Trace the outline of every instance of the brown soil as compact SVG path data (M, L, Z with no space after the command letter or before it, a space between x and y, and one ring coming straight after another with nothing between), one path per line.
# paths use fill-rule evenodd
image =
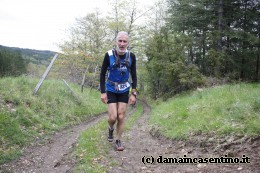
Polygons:
M123 145L125 146L125 150L121 152L115 150L114 144L111 144L111 149L109 153L109 164L107 164L110 173L136 172L137 173L167 173L171 172L176 173L199 172L202 173L206 172L217 173L229 172L250 173L260 173L260 137L253 139L245 137L231 137L223 139L219 139L206 135L192 135L188 141L174 140L167 139L159 134L158 130L149 126L148 121L150 111L150 107L143 102L144 111L143 115L134 126L131 131L127 132L124 137ZM233 158L240 158L244 155L250 158L250 163L238 164L230 164L224 163L212 164L199 163L195 164L181 163L178 164L174 163L160 163L163 159L170 160L164 158L182 158L186 156L186 158L200 158L221 157L226 155ZM143 158L148 159L152 157L158 161L151 164L143 162Z
M191 136L189 140L171 140L161 136L159 132L155 128L151 128L148 124L148 120L151 108L146 104L142 102L144 109L143 114L130 131L124 133L123 144L126 150L119 152L115 150L114 143L106 142L111 146L107 157L102 160L100 164L108 169L108 172L122 173L125 172L152 173L172 172L177 173L198 172L202 173L210 172L214 173L225 172L254 173L260 173L260 137L256 138L230 136L222 139L209 135L195 134ZM57 133L49 140L42 145L38 144L29 147L24 150L24 155L19 159L7 164L0 166L0 169L4 172L15 172L19 173L24 172L26 173L33 172L39 173L46 172L50 173L55 172L71 172L76 163L76 158L71 154L77 141L79 134L105 117L104 113L92 120L62 131ZM191 164L185 163L157 163L164 159L170 161L170 158L214 158L226 156L232 158L249 158L250 163L235 163L231 164L225 163L195 163ZM156 161L151 164L143 161L147 161L152 158Z

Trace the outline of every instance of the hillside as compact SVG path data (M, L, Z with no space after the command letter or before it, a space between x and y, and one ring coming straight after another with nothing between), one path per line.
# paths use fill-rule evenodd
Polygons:
M0 87L0 141L0 164L13 159L20 155L22 147L26 146L35 139L45 137L50 134L67 126L79 123L84 120L91 118L96 114L105 111L105 106L99 100L99 92L94 90L90 91L86 89L82 94L79 86L74 84L69 84L74 92L74 95L62 80L45 80L38 92L37 95L33 95L33 91L39 80L22 76L17 78L9 77L0 78L0 86L6 86L4 87Z
M158 103L153 106L153 110L150 118L150 122L154 127L158 127L159 132L170 138L183 139L189 139L189 137L200 135L230 136L250 136L252 137L259 136L260 132L260 84L256 83L248 84L250 83L240 83L238 84L232 84L212 87L196 90L198 91L184 93L180 95L170 99L166 102Z
M8 50L12 52L19 52L23 55L22 56L27 63L32 62L30 63L37 64L44 64L46 65L49 59L50 58L52 57L57 53L52 51L46 50L39 50L23 48L13 47L9 47L0 45L0 49L3 48Z

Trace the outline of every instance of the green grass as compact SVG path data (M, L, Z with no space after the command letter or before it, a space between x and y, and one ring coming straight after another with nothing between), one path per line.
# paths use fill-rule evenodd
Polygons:
M177 138L181 139L186 138L190 135L193 134L201 133L221 135L228 135L233 134L238 135L259 136L260 132L260 84L243 84L219 86L212 88L207 88L202 91L198 91L190 92L180 95L165 102L154 103L152 107L152 112L149 123L159 128L160 132L164 135L171 138Z
M36 95L32 95L34 89L39 80L26 77L14 78L0 78L0 164L7 162L20 156L22 152L21 148L33 141L36 138L46 137L56 131L70 125L76 124L93 116L98 113L106 111L106 105L101 103L100 98L100 93L94 90L90 91L85 89L82 94L79 85L69 84L78 97L74 97L63 81L51 80L45 80L39 91ZM188 92L175 97L165 102L159 101L151 103L152 110L149 121L150 124L159 128L160 132L164 135L171 138L184 139L189 137L189 135L200 133L208 134L225 135L235 134L236 135L259 136L260 132L260 84L245 84L241 84L220 86L213 88L207 88L200 91ZM107 120L105 119L99 123L85 131L81 135L75 152L79 161L74 172L104 172L108 169L99 162L105 161L109 148L106 141ZM130 129L142 113L142 106L138 104L136 111L132 116L127 119L126 127L126 131Z
M98 113L106 111L106 106L100 102L100 93L94 90L90 91L85 89L83 93L80 92L81 87L73 84L69 84L72 89L76 94L77 98L73 96L68 88L63 81L51 80L45 80L36 95L33 95L33 91L39 80L40 79L34 79L23 76L15 78L8 77L0 79L0 148L0 164L16 158L21 154L21 148L33 141L36 137L38 138L43 137L63 128L70 125L76 124L91 117Z
M105 172L106 168L101 166L100 164L97 164L103 157L108 149L108 145L105 145L107 139L103 136L104 134L105 129L107 129L107 122L106 120L102 120L101 122L94 126L90 128L86 131L81 134L79 140L78 145L76 149L76 153L78 161L75 170L72 172L89 172L96 173Z
M107 135L106 137L108 125L107 120L107 119L100 121L97 125L96 125L90 128L81 134L80 136L78 145L76 149L76 153L78 160L77 166L73 172L77 173L78 172L89 172L94 173L107 172L107 162L106 158L107 158L108 151L110 148L111 150L110 145L107 141ZM125 133L129 130L140 116L141 116L142 112L142 107L139 103L138 105L135 112L128 118L127 117L126 124ZM107 160L111 163L108 164L114 164L113 160Z

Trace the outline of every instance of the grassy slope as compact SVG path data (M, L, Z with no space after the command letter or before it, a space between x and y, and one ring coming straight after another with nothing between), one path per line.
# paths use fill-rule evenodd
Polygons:
M70 84L70 86L78 96L78 100L73 96L68 88L63 81L45 80L36 95L32 95L34 89L39 80L40 79L33 79L25 77L11 78L0 78L0 148L0 164L17 157L20 155L22 147L32 141L36 138L47 135L66 126L78 123L98 113L106 111L106 106L100 102L100 95L98 91L93 90L90 92L86 89L82 94L79 86Z
M234 85L218 86L214 88L209 88L198 91L190 92L176 97L166 102L157 103L152 106L152 114L150 120L151 124L159 128L160 132L166 136L172 138L187 138L189 134L204 133L213 133L219 135L227 135L231 134L240 135L256 136L260 135L260 84L238 84Z

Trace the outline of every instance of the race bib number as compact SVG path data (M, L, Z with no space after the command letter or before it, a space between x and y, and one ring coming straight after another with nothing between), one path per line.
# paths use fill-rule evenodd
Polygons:
M128 82L127 82L123 84L118 84L118 87L119 91L122 91L129 87L130 87L130 83Z

